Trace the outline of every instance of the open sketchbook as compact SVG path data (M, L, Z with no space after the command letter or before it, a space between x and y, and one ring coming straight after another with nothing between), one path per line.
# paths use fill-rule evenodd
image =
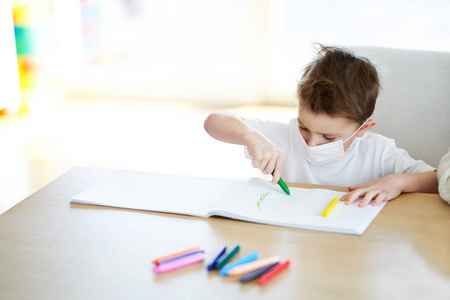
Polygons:
M286 195L279 186L260 178L253 178L246 180L220 179L214 178L197 178L185 176L149 173L121 170L117 170L111 175L101 180L91 188L72 198L70 202L75 203L87 204L179 214L201 217L219 216L246 221L273 225L341 233L361 235L384 206L385 202L377 207L369 206L362 208L358 207L357 202L351 205L346 205L340 202L325 219L320 215L334 197L340 197L346 193L323 189L316 189L290 188L291 196Z

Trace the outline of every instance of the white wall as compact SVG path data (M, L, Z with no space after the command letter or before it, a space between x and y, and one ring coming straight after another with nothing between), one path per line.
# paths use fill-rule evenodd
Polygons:
M284 70L280 72L276 87L280 92L292 90L292 86L296 84L294 77L299 76L304 65L313 58L314 52L311 42L317 42L329 45L358 46L369 46L393 48L450 52L450 1L445 0L393 1L387 0L367 1L349 0L335 1L331 0L307 1L286 0L285 18L286 40L284 60L280 64L279 68Z
M131 11L124 1L115 0L102 7L102 45L109 63L86 67L82 73L73 73L66 77L69 87L74 92L157 99L234 102L257 102L264 97L264 91L260 89L267 83L268 73L264 65L270 46L266 41L268 1L250 0L211 1L201 0L179 1L174 0L160 1L134 1L135 8Z
M450 1L439 0L421 1L363 1L351 0L335 1L331 0L313 1L279 0L233 0L225 1L191 0L187 1L169 0L164 1L136 0L132 1L104 0L102 35L103 48L113 59L113 63L86 67L82 73L72 73L66 78L70 88L74 92L157 99L180 99L204 102L247 103L257 103L294 104L296 81L303 67L314 55L312 42L349 46L372 46L443 51L450 52L450 19L446 14L450 9Z

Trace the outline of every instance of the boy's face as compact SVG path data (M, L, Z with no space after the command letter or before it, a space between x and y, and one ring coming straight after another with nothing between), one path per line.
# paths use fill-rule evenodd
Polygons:
M341 117L334 118L324 114L315 114L307 107L304 106L299 109L297 118L300 132L308 146L312 147L340 140L344 141L354 134L356 130L358 130L359 126L358 124L345 118ZM356 136L362 136L365 132L361 134L357 134L344 143L344 150L346 150L352 143Z

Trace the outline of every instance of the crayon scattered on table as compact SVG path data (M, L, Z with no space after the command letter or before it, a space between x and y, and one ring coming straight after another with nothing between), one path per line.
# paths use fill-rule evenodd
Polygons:
M236 253L240 250L240 246L239 245L235 245L231 250L227 251L224 255L219 258L214 266L214 269L221 269Z
M284 270L289 267L290 263L289 259L282 264L278 265L260 277L258 281L258 285L262 285L261 286L266 284L276 276Z
M228 252L226 246L222 245L218 250L213 258L207 266L208 271L220 269L219 274L223 276L242 276L239 282L245 283L258 278L257 284L261 286L266 284L290 265L290 261L286 260L283 264L280 264L280 256L272 256L259 259L259 253L255 251L239 259L233 261L227 264L240 250L240 246L236 245ZM159 274L182 268L196 263L203 262L205 258L205 251L200 249L200 247L195 247L158 258L152 261L155 265L153 272Z
M220 247L213 259L210 263L209 265L208 263L207 269L208 271L212 271L213 270L215 265L220 258L221 257L224 255L227 249L228 248L224 245Z
M164 260L161 260L156 263L156 265L165 264L171 262L172 262L178 259L185 258L185 257L200 253L204 253L206 251L202 250L198 250L198 251L191 252L175 257Z
M230 276L234 276L243 275L254 271L275 263L279 262L280 260L279 256L270 256L272 257L267 257L262 259L258 259L254 261L243 264L233 268L229 271L227 275Z
M245 283L257 278L258 278L276 266L280 264L279 263L275 263L273 264L272 264L257 270L249 273L242 277L240 280L241 283Z
M259 257L259 253L256 251L254 251L246 256L239 259L226 265L221 269L219 273L223 276L227 276L229 271L238 266L258 259Z
M155 264L159 263L161 261L170 259L186 254L200 250L200 247L197 246L197 247L192 248L168 255L156 259L152 262Z
M176 259L170 262L158 264L153 270L153 272L158 273L163 273L174 270L191 265L195 263L201 262L204 261L204 254L205 253L201 252L199 253Z

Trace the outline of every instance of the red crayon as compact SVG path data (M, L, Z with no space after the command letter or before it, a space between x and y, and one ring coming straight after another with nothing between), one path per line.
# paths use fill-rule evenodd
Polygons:
M270 280L280 273L290 265L290 261L288 260L284 262L284 263L277 266L272 269L266 273L261 276L257 283L262 286L269 282Z

